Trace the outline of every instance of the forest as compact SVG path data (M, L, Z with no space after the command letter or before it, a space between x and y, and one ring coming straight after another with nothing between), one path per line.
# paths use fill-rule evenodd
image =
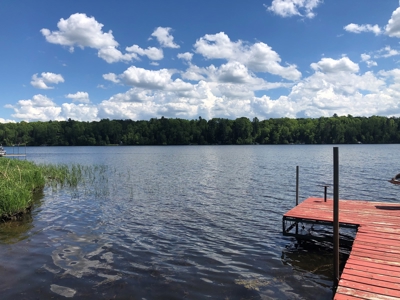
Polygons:
M149 120L115 120L103 119L99 121L85 122L75 120L39 122L0 123L0 143L6 145L25 144L31 146L92 146L115 145L220 145L243 144L351 144L360 143L367 144L400 143L400 118L376 116L367 117L339 116L335 115L329 117L292 119L288 118L275 118L260 120L256 117L251 120L245 117L234 119L215 118L208 120L201 118L190 120L175 118L153 118Z

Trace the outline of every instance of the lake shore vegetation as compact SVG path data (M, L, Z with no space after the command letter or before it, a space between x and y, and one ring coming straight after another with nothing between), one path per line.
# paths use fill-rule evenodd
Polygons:
M335 115L330 117L292 119L288 118L280 118L261 120L255 117L251 120L244 117L233 120L221 118L215 118L208 120L201 118L190 120L173 118L153 118L147 121L119 120L104 119L99 121L88 122L69 120L63 121L4 123L0 124L0 141L3 145L26 144L32 146L48 145L53 146L93 146L116 145L187 145L192 144L201 145L262 144L350 144L360 143L367 144L400 143L400 118L375 116L367 117L339 116Z
M33 203L34 194L42 190L46 185L55 190L66 187L76 189L79 184L85 186L86 190L92 189L99 190L94 183L105 178L105 166L82 166L78 164L71 165L59 164L42 164L38 165L32 162L24 160L16 160L5 158L0 158L0 220L14 219L26 212L29 211Z
M36 191L42 188L45 184L45 179L40 168L33 163L28 161L13 160L2 158L0 161L0 219L7 219L15 217L19 214L27 211L32 204L33 194Z

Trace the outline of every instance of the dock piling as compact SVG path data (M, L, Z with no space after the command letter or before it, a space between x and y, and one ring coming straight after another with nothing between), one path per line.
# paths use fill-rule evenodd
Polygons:
M296 206L298 205L299 191L299 166L296 166Z
M333 178L334 180L333 203L333 233L334 255L334 283L335 289L338 285L340 276L339 271L339 263L340 265L339 256L339 152L338 147L333 147L333 165L334 163L333 170L334 174Z

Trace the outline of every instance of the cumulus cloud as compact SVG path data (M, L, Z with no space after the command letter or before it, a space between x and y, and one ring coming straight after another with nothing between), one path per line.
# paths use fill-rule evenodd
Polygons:
M370 67L377 66L377 62L372 60L371 61L371 56L367 54L363 53L362 55L361 53L361 61L366 63L368 67Z
M391 18L388 22L388 23L385 27L385 34L386 34L391 37L395 37L400 38L400 7L393 12Z
M0 123L16 123L16 121L14 120L8 119L0 118Z
M241 63L250 69L256 72L266 72L277 75L289 80L297 80L301 77L301 73L296 69L298 68L294 65L281 66L281 59L278 54L271 47L264 43L259 42L249 46L240 40L236 42L232 42L228 36L223 32L221 32L213 35L208 34L197 40L194 46L195 48L195 52L202 55L208 59L224 59L230 61L236 61Z
M131 67L121 74L114 76L130 87L126 92L116 94L98 104L72 103L55 104L52 100L42 95L36 95L31 99L18 101L16 105L7 107L15 110L14 118L30 121L56 119L98 120L102 118L121 119L145 119L164 116L191 119L200 116L209 119L214 117L235 118L243 116L264 118L277 117L314 117L351 114L357 116L384 115L400 116L400 68L375 73L371 71L360 73L358 65L345 56L340 59L324 58L312 64L314 73L289 86L287 94L274 98L266 94L257 96L253 92L262 84L246 66L237 62L228 62L218 67L212 65L201 69L205 78L192 83L188 83L179 78L173 79L174 71L164 69L153 71ZM371 58L370 54L364 54L361 59L368 62Z
M144 89L138 88L131 88L131 89L124 93L119 93L115 95L114 95L108 100L111 102L136 102L140 103L145 102L149 102L154 100L154 93L155 92Z
M137 54L141 56L147 56L149 59L154 60L160 60L164 58L162 49L159 49L155 47L148 47L147 49L143 49L141 48L137 45L132 45L134 46L128 47L127 46L126 51Z
M114 47L107 47L99 49L98 53L98 57L103 59L104 60L108 63L113 63L123 61L128 62L132 60L133 58L137 58L137 55L134 53L126 53L124 54L120 51Z
M41 33L45 36L46 40L51 43L72 47L77 46L81 48L88 47L99 49L118 46L118 43L115 41L111 29L108 33L102 31L103 24L97 22L94 17L89 17L85 14L77 13L72 15L67 19L61 18L57 25L59 31L55 31L51 32L50 30L45 28L41 29Z
M102 29L104 25L96 21L94 17L89 17L85 14L81 13L76 13L71 15L68 19L61 18L59 22L57 23L58 31L51 31L45 28L41 29L41 32L48 42L51 43L65 46L69 46L70 52L74 52L74 47L79 47L83 49L86 47L97 49L99 57L110 63L121 61L130 61L136 56L133 54L124 54L119 50L117 48L119 44L114 38L111 29L107 32L103 32Z
M170 34L171 28L167 27L159 27L155 29L155 30L151 35L151 36L156 38L162 47L169 48L180 48L180 46L176 44L173 40L174 40L174 37Z
M375 25L367 24L358 25L358 24L351 23L345 26L344 29L349 32L357 33L368 32L372 32L376 35L379 35L383 33L391 37L395 37L400 38L400 7L399 6L393 13L386 26L383 28L376 24Z
M232 41L226 33L202 35L193 45L193 52L205 58L209 65L198 66L192 61L193 53L187 52L176 55L185 62L186 70L178 70L162 68L155 70L131 66L120 72L103 74L105 80L118 84L118 90L125 86L127 90L108 97L98 104L90 103L89 95L83 91L65 95L71 103L56 104L44 95L35 95L32 99L19 101L14 105L7 106L15 111L14 118L31 121L55 119L64 120L69 118L88 121L104 118L117 119L145 119L164 116L168 117L195 118L201 116L207 119L215 117L234 118L243 116L264 118L277 117L317 117L338 114L366 115L381 114L400 115L400 68L376 73L370 71L362 73L358 64L345 56L338 59L325 57L310 64L312 72L304 78L295 65L282 62L281 56L267 44L260 42L251 43L240 40ZM146 56L154 63L163 58L163 49L154 47L142 48L137 45L125 48L126 54L117 49L118 44L95 41L91 44L89 37L73 42L67 43L56 34L58 43L70 47L90 47L98 50L98 55L109 62L128 61ZM361 54L360 63L366 63L368 67L375 66L373 58L394 56L400 53L388 46L377 51ZM163 47L177 48L170 33L170 28L158 27L153 34ZM51 73L43 73L31 78L38 85L48 87L57 83ZM80 16L82 20L88 21L88 26L97 27L98 38L103 38L102 25L92 18ZM286 93L275 98L270 90L276 88L286 88ZM60 24L58 34L67 40L66 32L73 32L72 28L64 29ZM304 15L304 8L297 7L299 13ZM265 76L265 72L276 76ZM47 32L49 36L55 32ZM285 1L295 3L301 2Z
M38 121L57 120L61 119L59 117L61 110L51 99L44 95L39 94L32 96L32 99L24 100L20 100L14 105L9 105L6 107L14 110L14 114L11 116L25 121Z
M61 74L57 74L49 72L44 72L39 76L38 77L38 73L34 74L32 77L31 85L36 88L41 89L52 89L55 88L48 85L49 84L57 84L61 82L64 82L64 79Z
M351 61L348 57L342 57L341 59L337 60L330 58L323 58L317 63L312 63L310 67L316 71L318 70L324 73L329 73L344 72L355 73L359 71L359 65Z
M86 92L84 92L78 91L77 93L73 94L69 94L64 97L74 100L73 101L73 102L90 103L89 96L90 95Z
M400 55L400 51L393 49L389 46L385 46L385 47L377 51L377 55L376 53L375 58L379 58L381 57L388 58L388 57Z
M187 61L191 61L193 56L193 53L187 52L183 53L180 53L176 56L180 59Z
M14 105L7 105L6 107L14 110L12 117L29 122L55 120L61 121L69 118L81 121L92 121L98 119L98 107L95 105L83 104L65 103L58 105L51 99L46 96L41 94L37 94L32 97L32 99L24 100L20 100Z
M125 93L120 93L111 97L111 98L102 102L99 106L99 116L102 118L121 118L146 119L164 116L169 117L196 118L200 115L206 118L211 118L216 115L213 112L216 106L220 106L221 109L225 110L224 106L218 104L223 102L222 98L215 96L209 83L201 81L196 84L191 86L190 90L173 89L159 90L160 89L151 91L143 88L133 88ZM233 102L231 106L239 108ZM226 111L223 114L227 116Z
M115 83L119 83L120 81L115 73L107 73L109 74L104 74L102 75L104 79Z
M137 87L153 89L163 89L172 82L171 75L173 74L170 70L166 69L156 70L148 70L140 68L134 66L130 66L123 74L117 76L122 79L125 84L130 85Z
M263 5L269 10L282 17L303 16L309 18L313 18L316 14L312 11L323 1L319 0L273 0L270 6Z
M374 25L366 24L360 25L352 23L349 24L344 27L344 28L346 31L354 33L368 32L372 32L376 35L378 35L382 33L381 29L378 25Z
M61 106L61 113L60 115L64 120L69 118L73 120L86 121L94 121L99 120L98 116L98 112L99 110L96 106L92 105L85 104L63 103Z

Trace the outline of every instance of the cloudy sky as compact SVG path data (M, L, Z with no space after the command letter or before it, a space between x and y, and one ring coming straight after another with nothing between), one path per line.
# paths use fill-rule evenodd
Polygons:
M263 119L281 117L301 118L339 115L368 116L375 115L400 117L400 9L398 0L237 0L168 0L127 1L83 0L76 1L26 0L1 0L0 8L0 122L39 121L74 119L84 121L100 120L105 118L143 120L160 117L194 119L200 116L206 119L217 117L234 119L242 116Z

